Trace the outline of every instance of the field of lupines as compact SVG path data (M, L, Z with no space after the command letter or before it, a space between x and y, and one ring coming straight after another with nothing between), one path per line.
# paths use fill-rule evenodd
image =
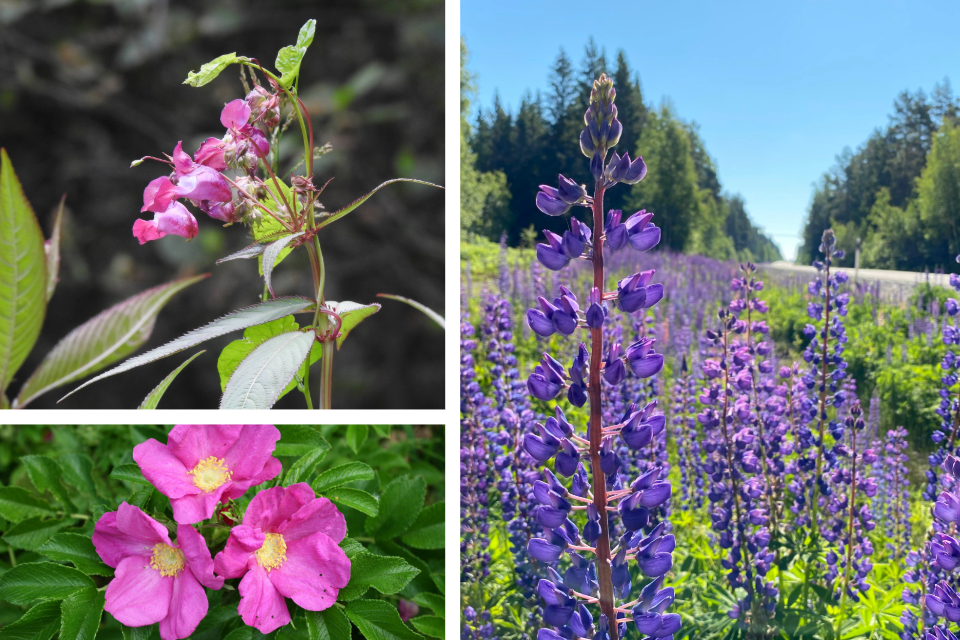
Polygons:
M589 227L573 216L570 231L539 246L536 261L502 262L498 278L476 278L465 268L461 344L461 626L463 638L737 638L955 638L960 618L958 584L960 497L954 491L960 463L953 455L960 422L956 293L928 288L881 296L879 288L853 282L831 263L839 257L831 230L825 230L815 279L766 283L755 267L651 250L660 234L647 213L603 212L603 192L618 183L644 178L643 161L607 154L619 136L612 84L603 76L595 85L580 142L596 179L594 194L560 176L560 188L542 187L537 203L547 215L562 215L581 205L592 213Z

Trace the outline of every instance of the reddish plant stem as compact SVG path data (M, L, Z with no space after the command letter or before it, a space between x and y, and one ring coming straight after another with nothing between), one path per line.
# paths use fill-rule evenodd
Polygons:
M591 328L591 356L589 374L589 390L590 411L589 434L591 467L593 483L594 505L599 514L600 536L596 544L597 571L600 595L599 600L602 613L606 616L609 626L610 640L619 640L612 580L609 521L608 522L605 476L600 466L600 453L602 442L602 397L601 378L603 339L601 328ZM596 184L593 205L594 244L593 249L593 285L602 292L605 285L603 257L603 197L605 189L601 179Z

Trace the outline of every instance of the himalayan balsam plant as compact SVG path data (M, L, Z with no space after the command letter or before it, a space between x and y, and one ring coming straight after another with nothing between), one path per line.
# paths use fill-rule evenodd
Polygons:
M616 290L608 292L603 254L627 248L646 252L659 242L660 230L651 222L652 214L641 211L622 222L620 212L611 211L604 220L603 194L618 183L635 184L647 174L644 159L607 153L618 143L622 130L614 100L616 92L611 80L604 75L594 82L580 140L581 151L588 157L595 182L592 197L584 187L560 175L558 188L543 185L535 201L546 215L559 216L578 206L590 210L592 227L571 216L570 228L562 237L545 230L548 243L537 245L537 258L547 268L558 272L574 259L587 259L593 266L593 286L586 296L586 309L582 313L575 293L564 287L553 303L540 296L539 308L527 311L528 326L540 336L588 334L591 348L582 343L568 369L546 352L528 381L530 395L547 403L565 392L569 403L580 408L589 402L589 421L585 432L570 424L558 404L556 413L523 437L523 448L541 466L553 458L553 472L547 467L533 487L537 521L544 534L529 539L528 554L546 568L536 589L544 605L539 639L582 638L617 640L633 625L643 637L671 638L681 625L680 615L666 612L674 600L674 589L663 587L664 577L673 565L672 554L675 544L664 510L672 491L660 466L630 477L630 462L620 457L619 449L640 450L665 429L665 418L653 401L639 408L634 401L618 423L603 424L603 380L617 386L628 375L647 378L661 371L665 359L653 349L655 339L644 336L624 350L618 343L604 345L603 330L611 303L627 314L654 306L663 296L663 285L651 283L654 271L639 272L618 282ZM631 575L640 575L645 584L638 590L631 589Z
M164 157L147 156L133 163L133 167L147 161L159 162L166 173L149 182L143 193L142 217L132 224L132 234L141 245L171 234L190 240L198 234L199 224L188 204L225 226L244 225L255 243L217 262L257 258L264 281L260 303L234 311L149 352L136 356L86 382L67 396L89 384L179 352L228 333L246 329L244 338L225 347L217 364L223 390L220 409L271 408L285 393L299 388L309 409L315 407L310 388L310 367L320 360L317 408L331 408L334 355L355 325L378 311L380 304L327 300L324 294L326 271L321 246L322 230L352 212L382 187L400 181L430 184L407 178L389 180L338 211L325 211L319 199L326 185L314 184L314 160L331 149L329 145L315 146L311 118L298 93L300 64L314 38L315 20L310 20L301 28L295 45L283 47L276 58L276 74L251 58L226 53L189 74L185 84L202 88L233 64L239 65L247 94L226 104L220 115L224 136L207 138L191 155L181 141ZM285 257L299 248L309 256L314 296L276 296L272 273ZM49 365L44 385L27 383L30 392L21 405L42 392L97 370L135 350L122 341L108 363L91 356L86 368L66 368L58 361ZM280 140L293 123L303 138L303 156L299 164L282 173L280 165ZM81 327L56 348L70 353L99 338L98 327ZM139 338L152 317L148 316L128 329L125 339ZM417 307L442 326L443 320L437 314L409 299L383 294ZM177 290L175 283L153 297L169 296ZM308 314L309 320L300 327L293 314ZM37 287L49 286L37 275ZM178 284L182 288L196 279Z
M61 640L95 639L105 610L122 625L124 639L146 640L155 624L161 640L178 640L219 629L217 639L247 626L264 635L298 623L309 639L350 640L353 624L368 640L380 640L384 634L404 640L417 640L421 633L442 638L442 583L416 578L429 570L420 550L443 548L443 502L423 509L426 491L423 476L399 476L384 487L381 500L365 490L377 486L377 471L363 462L349 461L322 469L331 446L314 428L264 425L178 425L169 432L147 427L130 427L137 436L152 435L124 452L121 458L134 461L113 466L107 488L93 482L93 462L83 454L27 455L20 459L37 494L20 486L0 487L0 515L12 524L3 535L11 562L0 578L0 598L13 605L30 606L20 619L5 624L0 636L47 640L58 630ZM368 426L346 429L347 457L356 456L367 440ZM372 596L372 590L411 598L392 602ZM432 609L437 615L418 615L420 605ZM377 427L378 435L390 438L390 428ZM367 450L372 462L380 445ZM375 552L359 541L376 544ZM48 491L56 505L42 497Z

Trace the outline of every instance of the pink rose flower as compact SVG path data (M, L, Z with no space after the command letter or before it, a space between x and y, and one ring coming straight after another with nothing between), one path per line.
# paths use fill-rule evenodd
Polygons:
M345 518L329 500L317 497L307 483L298 483L287 487L275 487L258 493L249 504L241 525L233 528L224 549L213 560L217 574L226 578L243 577L239 585L240 602L238 610L244 623L266 634L290 622L290 615L284 598L288 597L305 610L323 611L334 604L340 590L349 583L351 563L338 544L346 534Z
M134 447L133 456L144 476L161 493L170 499L175 520L181 524L192 524L211 518L219 502L239 498L246 490L276 477L281 472L281 462L271 455L280 437L280 431L271 425L176 425L168 437L168 444L164 445L152 438Z
M105 513L96 524L92 539L97 552L104 562L115 569L115 577L106 588L104 608L127 627L139 627L158 623L161 640L179 640L190 636L207 613L208 600L201 584L215 590L222 588L223 578L214 575L211 555L201 534L188 525L179 525L177 529L177 544L171 542L166 528L136 507L123 502L116 511Z

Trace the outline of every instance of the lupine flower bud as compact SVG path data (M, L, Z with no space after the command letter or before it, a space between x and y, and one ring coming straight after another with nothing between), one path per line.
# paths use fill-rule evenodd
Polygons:
M602 302L602 295L599 289L594 287L591 291L589 300L590 304L586 312L586 323L588 327L595 329L600 329L603 325L606 316L606 312Z

